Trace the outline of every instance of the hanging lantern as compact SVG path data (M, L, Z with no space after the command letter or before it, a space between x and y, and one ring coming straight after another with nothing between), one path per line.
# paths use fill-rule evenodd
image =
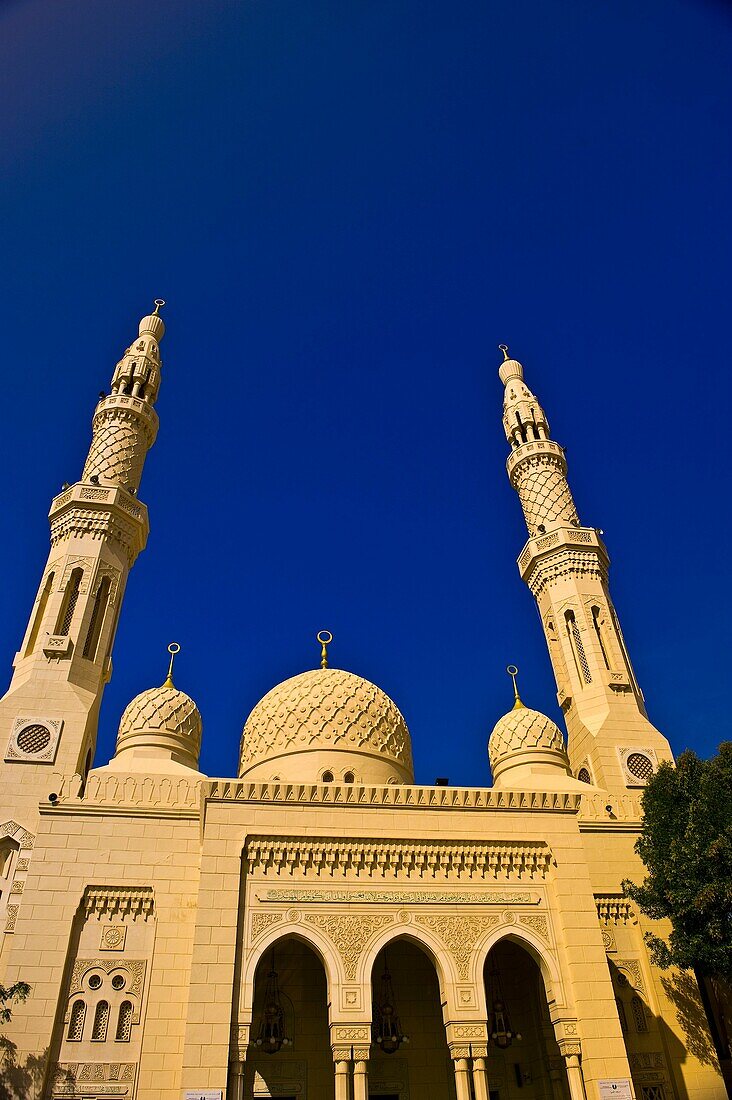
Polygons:
M498 970L496 968L491 975L494 998L489 1035L491 1040L501 1049L506 1049L511 1046L514 1039L518 1041L522 1038L521 1034L513 1031L511 1025L509 1016L503 996Z
M381 997L374 1005L374 1011L373 1040L385 1054L392 1054L396 1052L402 1043L408 1043L409 1039L402 1032L394 1001L394 996L391 975L386 964L382 978Z
M270 1054L276 1053L284 1046L289 1045L292 1041L286 1034L285 1015L278 983L278 976L274 966L274 952L273 950L271 969L268 975L264 998L264 1006L256 1044L263 1052Z

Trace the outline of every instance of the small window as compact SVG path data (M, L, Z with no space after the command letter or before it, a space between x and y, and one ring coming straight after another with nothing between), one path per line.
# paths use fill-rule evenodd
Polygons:
M665 1092L663 1086L664 1085L657 1084L653 1085L641 1086L641 1100L665 1100Z
M91 1037L92 1041L101 1042L106 1040L109 1017L109 1006L108 1002L103 1000L98 1003L96 1007Z
M90 660L95 660L99 641L107 607L110 588L110 581L108 577L104 577L99 584L92 610L83 651L83 657Z
M81 1041L83 1033L84 1023L86 1011L86 1005L84 1001L79 1000L74 1003L71 1011L67 1036L68 1041Z
M330 783L334 781L334 776L332 771L326 769L322 776L322 783Z
M115 1040L118 1041L129 1041L131 1034L132 1019L133 1011L131 1002L127 1000L122 1002L119 1011Z
M125 984L125 980L122 974L116 974L112 979L111 984L114 990L118 991L124 988Z
M635 1027L638 1033L644 1033L648 1032L648 1021L645 1006L641 998L637 994L632 997L631 1005Z
M81 568L75 568L72 572L68 582L55 633L62 636L68 636L77 603L83 571Z
M95 990L99 989L102 983L102 978L97 974L93 974L89 979L88 984L90 989Z
M634 752L629 754L626 761L626 767L631 776L645 783L653 775L653 764L651 760L647 755L638 752Z
M355 776L352 771L348 771L344 773L344 783L349 784L353 784L355 780Z
M38 606L26 649L25 656L29 656L33 651L37 641L40 628L45 615L46 608L53 584L54 576L53 572L48 575L39 600Z
M583 766L579 770L577 774L577 779L581 782L588 784L592 783L591 775L587 767Z

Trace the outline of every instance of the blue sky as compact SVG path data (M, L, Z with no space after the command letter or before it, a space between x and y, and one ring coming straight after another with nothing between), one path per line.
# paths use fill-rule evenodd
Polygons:
M95 401L154 296L167 298L160 435L148 458L140 495L150 508L152 535L130 578L101 718L98 764L110 756L121 710L135 693L164 679L168 641L182 643L175 680L196 698L204 716L203 769L233 775L241 727L251 707L275 682L318 664L317 629L333 630L332 662L379 683L400 705L412 733L418 781L489 782L485 743L494 721L512 702L506 663L518 663L525 702L558 717L553 679L535 606L514 565L526 537L519 504L505 476L497 343L507 341L548 413L554 437L567 447L571 483L583 523L603 527L613 563L612 591L651 717L674 745L708 754L728 735L729 328L732 15L728 6L703 0L596 3L262 0L126 0L125 4L7 0L0 8L0 188L4 502L0 517L0 637L8 678L48 550L47 507L53 492L81 474Z

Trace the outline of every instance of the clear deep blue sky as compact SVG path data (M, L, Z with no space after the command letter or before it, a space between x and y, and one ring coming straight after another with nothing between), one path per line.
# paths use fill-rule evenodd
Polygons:
M160 436L148 458L140 495L150 508L152 534L131 575L103 706L97 764L110 755L120 713L133 694L164 679L168 641L181 642L175 680L198 701L204 720L203 769L234 775L241 727L251 707L273 684L319 662L313 634L325 626L335 633L331 662L377 682L397 701L411 728L418 780L487 784L486 736L512 699L505 664L518 663L524 700L558 718L554 683L534 602L515 569L525 535L520 506L506 479L496 343L507 341L547 411L555 438L567 447L571 482L583 523L603 527L613 562L611 588L652 719L679 749L711 753L729 731L730 337L732 15L727 5L689 0L523 2L151 0L6 0L0 8L0 186L4 505L0 519L0 646L8 678L47 553L49 497L81 473L96 397L155 296L167 298Z

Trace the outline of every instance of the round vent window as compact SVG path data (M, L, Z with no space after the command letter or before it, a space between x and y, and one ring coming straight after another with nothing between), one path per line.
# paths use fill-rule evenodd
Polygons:
M102 982L102 978L97 974L93 974L89 979L88 985L90 989L95 990L101 986Z
M635 778L646 782L653 775L653 764L649 757L641 753L634 752L629 755L626 762L626 766L629 773Z
M125 980L122 975L118 974L113 977L111 982L112 986L115 990L120 990L124 988L125 984Z
M33 724L23 728L18 734L16 739L17 747L23 752L27 754L38 754L47 748L51 740L51 733L45 726L38 724Z
M585 767L581 767L577 774L577 779L581 782L588 784L591 784L591 778L589 770Z

